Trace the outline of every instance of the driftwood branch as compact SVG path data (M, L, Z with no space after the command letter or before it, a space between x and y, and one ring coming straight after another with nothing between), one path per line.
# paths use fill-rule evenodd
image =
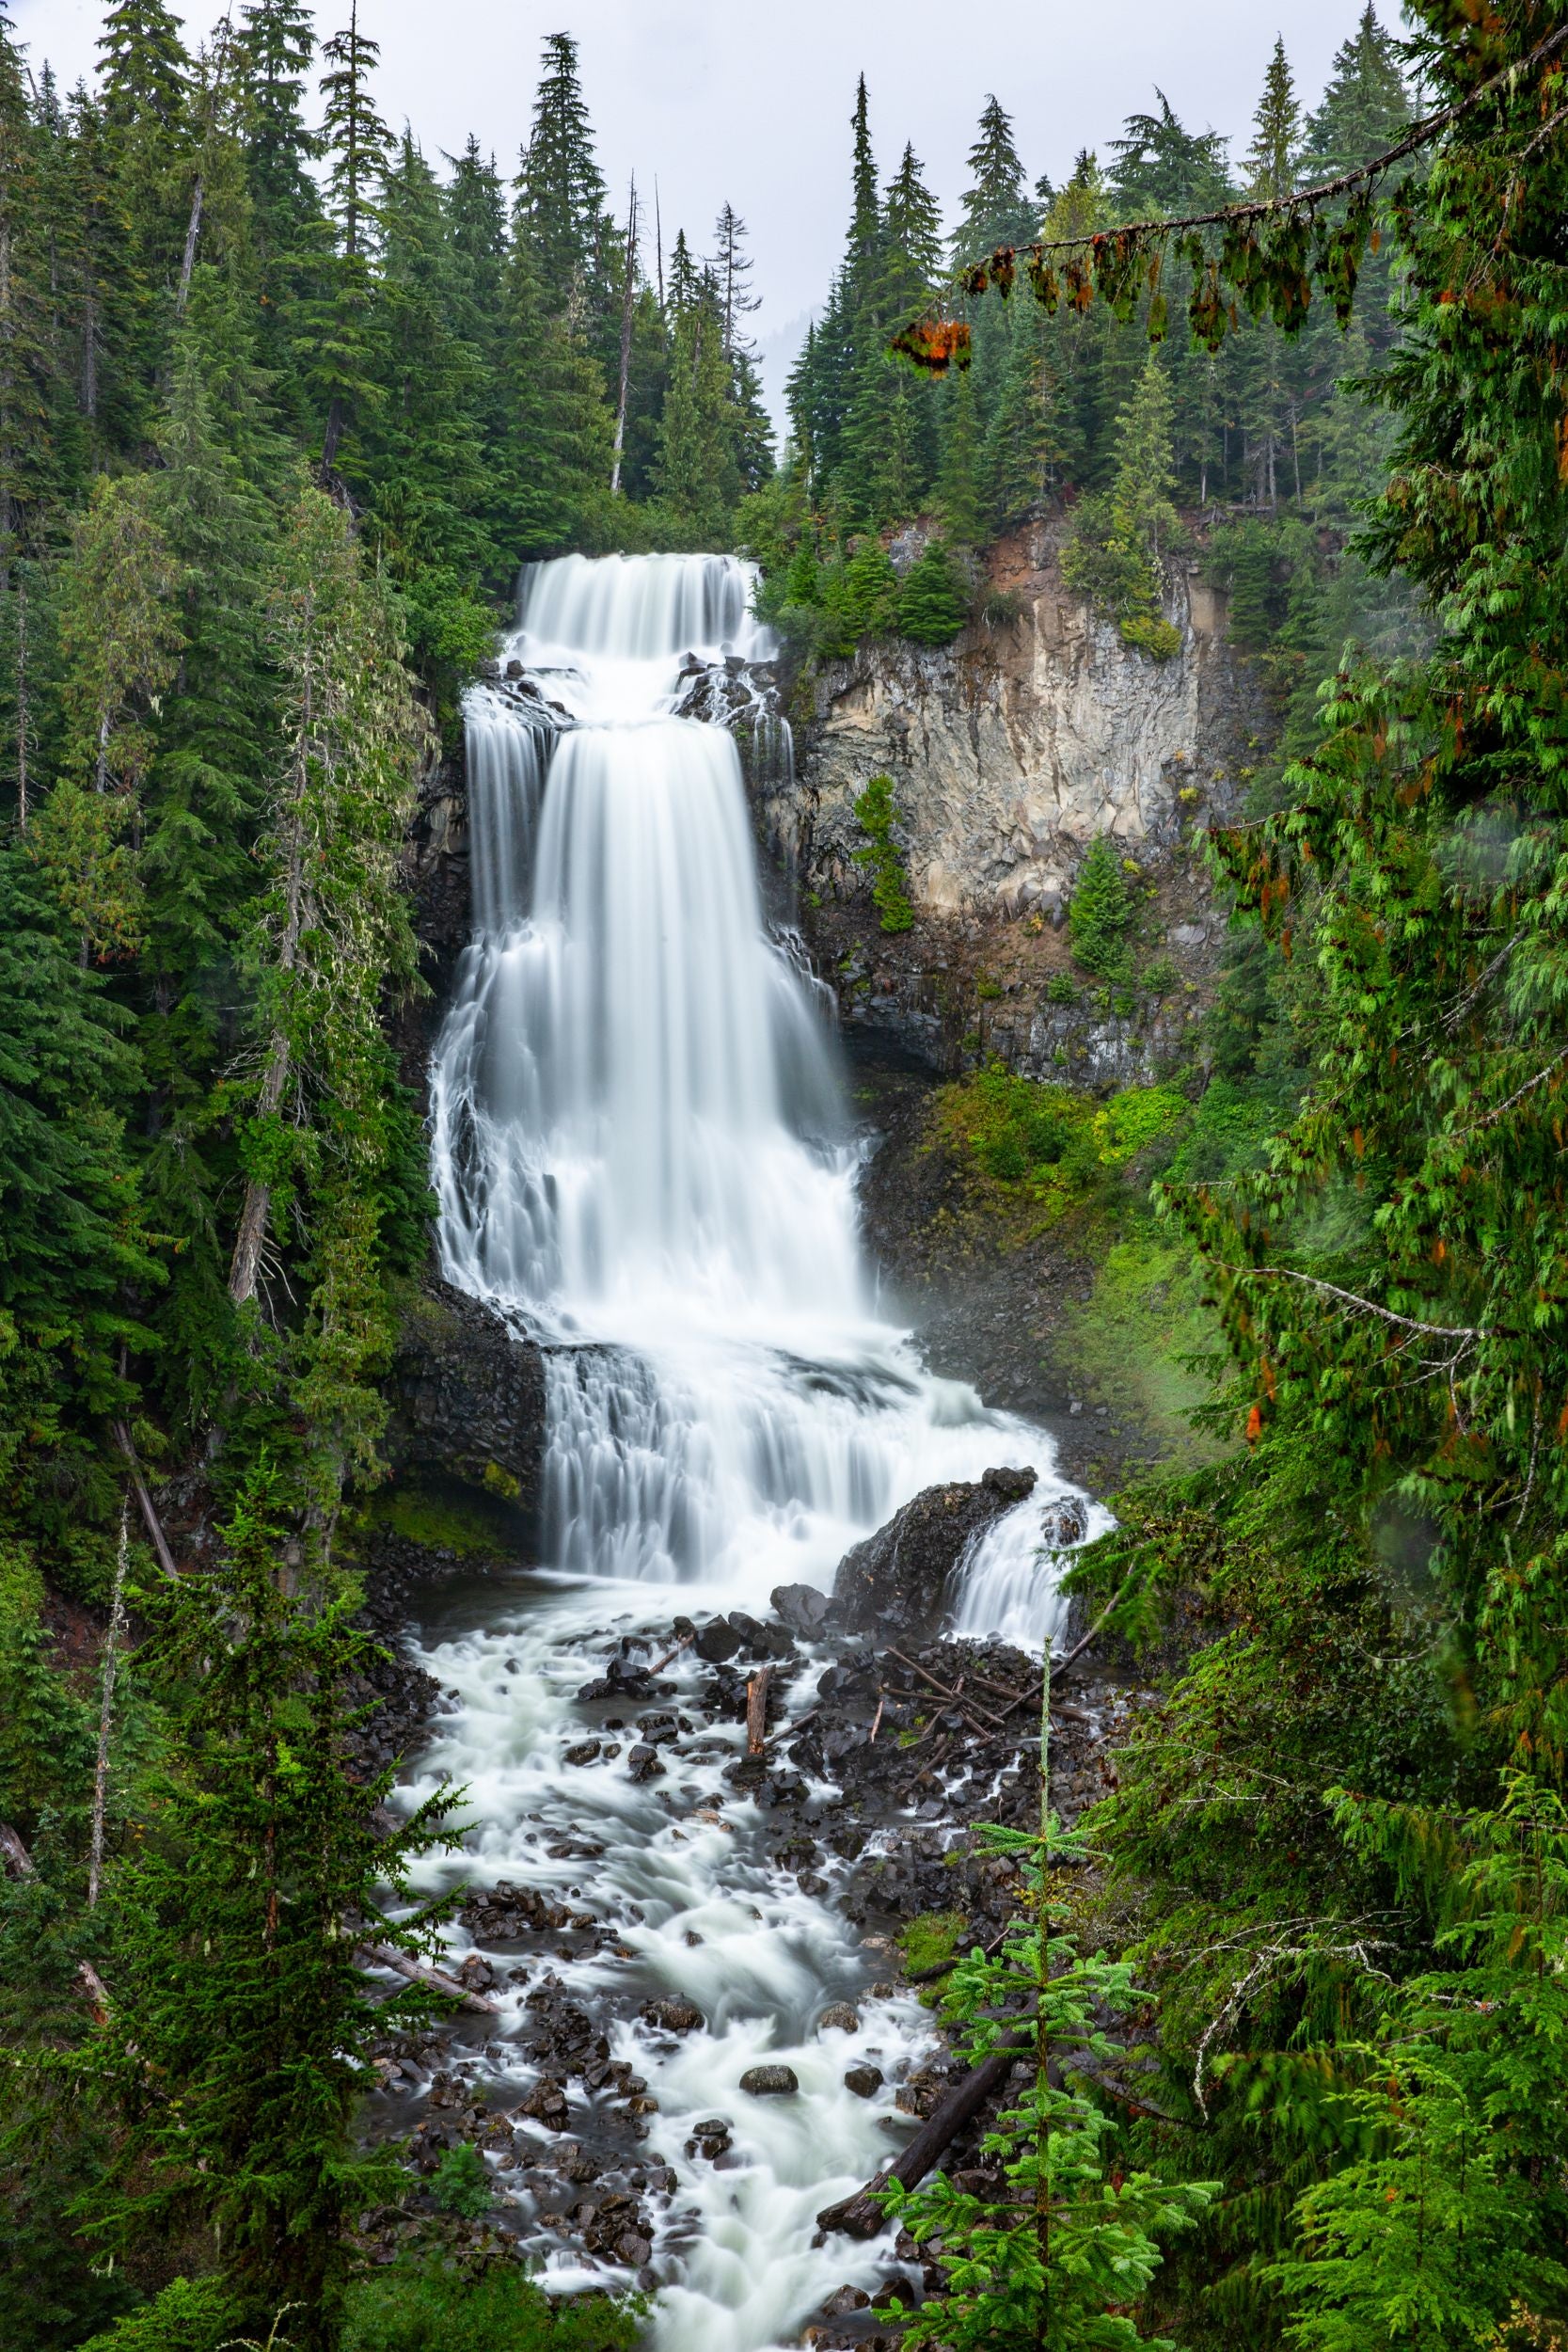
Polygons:
M361 1956L391 1970L411 1981L421 1983L461 2002L464 2007L478 2013L494 2016L500 2013L499 2005L467 1987L452 1976L430 1963L420 1962L389 1944L376 1943L361 1947Z
M772 1676L772 1667L765 1666L748 1678L746 1720L748 1754L754 1756L763 1755L766 1747L768 1701Z
M157 1558L164 1574L171 1580L178 1581L179 1572L148 1489L128 1427L123 1421L117 1421L112 1424L115 1440L128 1462L134 1489Z
M1004 2083L1020 2056L1035 2048L1033 2032L1011 2036L971 2072L951 2092L892 2163L852 2196L820 2211L816 2217L820 2230L863 2238L875 2236L885 2225L888 2217L878 2199L894 2183L910 2191L933 2169L951 2142Z

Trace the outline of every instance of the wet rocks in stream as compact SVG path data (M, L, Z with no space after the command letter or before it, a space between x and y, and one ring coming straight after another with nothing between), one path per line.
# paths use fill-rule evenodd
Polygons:
M1033 1470L989 1469L977 1483L955 1482L929 1487L904 1505L883 1528L853 1548L844 1556L834 1579L832 1619L852 1631L870 1631L881 1638L930 1638L951 1606L953 1575L978 1536L1031 1493L1037 1481Z

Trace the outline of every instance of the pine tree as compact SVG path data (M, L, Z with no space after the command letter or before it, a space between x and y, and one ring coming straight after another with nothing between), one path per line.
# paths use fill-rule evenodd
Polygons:
M1225 151L1227 141L1213 131L1190 134L1176 116L1164 92L1156 88L1159 115L1132 115L1126 119L1122 136L1110 143L1116 158L1109 183L1117 216L1131 219L1215 208L1231 200L1233 193Z
M893 329L923 308L942 262L940 215L911 146L906 145L899 169L889 183L880 222L877 266L867 284L854 344L863 355L844 432L839 487L843 512L851 519L883 522L905 517L916 510L929 484L936 455L936 427L930 386L911 381L911 372L886 347Z
M564 32L546 38L531 134L516 185L518 214L531 236L542 295L557 313L584 298L583 281L597 243L609 193L595 160L592 129L578 72L578 44Z
M1044 325L1033 304L1013 305L1004 369L980 459L986 504L991 528L1003 532L1036 512L1043 501L1062 454L1055 374L1048 356Z
M975 548L983 536L980 450L973 370L957 371L945 386L942 422L942 455L936 493L949 543L961 548Z
M721 546L728 537L728 517L739 486L730 469L732 451L728 428L731 379L723 345L724 325L721 287L709 272L696 270L681 233L677 238L671 276L672 334L657 484L658 498L681 544L697 547Z
M1323 99L1307 122L1303 160L1309 178L1331 177L1355 168L1394 145L1411 119L1412 103L1401 63L1401 45L1395 36L1384 31L1369 0L1354 33L1336 54Z
M747 224L727 201L721 211L715 229L716 252L714 262L723 315L723 346L726 358L733 359L748 346L743 321L759 308L760 298L750 290L752 263L745 246Z
M1069 904L1069 932L1074 957L1085 971L1107 982L1126 981L1131 972L1128 935L1132 918L1132 906L1119 855L1109 835L1098 833L1088 846Z
M969 615L970 596L967 582L942 542L931 540L903 580L898 601L898 632L917 644L933 645L948 642L964 627Z
M394 2157L355 2149L350 2122L371 2077L367 2047L386 2023L356 1954L357 1940L428 1951L441 1904L388 1913L410 1900L409 1866L420 1855L451 1844L451 1797L438 1794L388 1836L372 1820L393 1777L352 1778L352 1736L362 1718L354 1692L370 1641L351 1629L346 1597L309 1602L287 1597L282 1483L263 1463L252 1475L221 1537L219 1563L145 1597L152 1631L136 1669L190 1694L154 1796L156 1834L140 1838L112 1879L119 1945L116 1994L100 2066L119 2076L131 2122L113 2179L95 2194L94 2231L119 2249L145 2233L205 2226L222 2248L224 2278L243 2323L262 2331L287 2301L291 2341L304 2352L328 2352L339 2339L351 2221L368 2204L396 2194L403 2169ZM137 2095L150 2074L164 2095Z
M1244 161L1246 193L1256 200L1277 200L1296 187L1301 148L1302 117L1282 37L1277 38L1265 76L1264 88L1254 121L1252 142Z
M973 184L962 193L960 220L951 242L955 265L973 262L999 246L1025 245L1037 232L1038 215L1029 197L1025 172L1015 144L1011 120L994 95L988 96L974 140L966 159Z
M245 69L245 157L261 317L259 345L281 378L280 388L291 409L299 406L295 338L311 266L324 258L319 228L322 202L309 167L321 150L304 117L306 82L315 56L315 27L306 0L249 0L243 12L237 45Z
M8 595L13 587L12 567L19 554L37 546L42 504L54 484L47 380L51 356L46 304L47 268L40 197L38 135L30 119L22 76L22 63L7 10L0 6L0 589Z
M283 756L265 841L264 887L248 955L256 998L250 1023L252 1069L241 1151L246 1178L228 1283L236 1309L250 1306L288 1225L303 1236L309 1299L295 1392L310 1438L303 1489L317 1526L330 1530L346 1474L372 1476L382 1409L368 1382L388 1343L380 1218L408 1137L388 1045L377 1016L385 992L413 985L416 954L396 866L425 735L383 586L366 574L342 516L322 491L304 489L290 515L271 585L268 637L281 683Z
M320 85L325 103L320 144L327 164L327 201L338 231L335 249L325 257L313 326L313 389L325 417L321 464L325 476L336 471L344 429L375 400L372 263L380 232L375 199L391 137L376 110L368 85L379 60L379 46L357 27L357 0L352 0L349 25L325 40L321 54L327 70Z

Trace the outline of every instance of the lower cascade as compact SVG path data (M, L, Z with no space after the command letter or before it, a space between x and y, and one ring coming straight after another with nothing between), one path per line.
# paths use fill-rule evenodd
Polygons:
M739 757L727 729L677 715L691 675L767 660L746 566L726 557L563 558L526 573L510 684L473 689L467 712L474 926L433 1061L433 1159L445 1276L526 1327L546 1348L547 1424L542 1556L476 1627L454 1598L427 1636L424 1661L451 1695L409 1796L448 1776L467 1786L475 1820L464 1866L475 1885L534 1889L599 1923L595 1948L556 1963L562 1994L591 2015L681 1996L702 2012L702 2029L671 2036L623 2017L607 2027L612 2057L646 2082L645 2166L665 2181L652 2240L632 2237L610 2259L657 2286L651 2343L671 2352L755 2352L791 2340L841 2280L875 2281L878 2252L840 2240L814 2248L816 2210L867 2179L893 2153L891 2083L929 2028L913 1999L866 1991L873 1970L827 1884L810 1893L768 1858L759 1805L722 1779L745 1742L738 1724L675 1750L658 1778L634 1779L615 1740L582 1743L573 1694L602 1667L606 1637L667 1625L673 1612L766 1607L781 1583L829 1588L842 1555L924 1487L1007 1465L1036 1471L1035 1491L979 1537L963 1567L955 1629L1040 1648L1057 1611L1041 1518L1067 1495L1045 1435L927 1371L909 1334L883 1317L856 1232L857 1162L829 1036L809 980L765 924ZM532 2081L531 1989L499 1977L486 2072L513 2087ZM792 2096L748 2096L739 2078L761 2062L793 2070ZM724 2118L732 2143L721 2166L690 2153L696 2124ZM860 2059L882 2072L884 2097L854 2096L843 2076ZM586 2280L543 2234L548 2275L565 2289ZM854 2000L854 2030L816 2031L826 2006ZM687 1651L663 1671L677 1692L699 1664ZM810 1677L785 1702L803 1715Z

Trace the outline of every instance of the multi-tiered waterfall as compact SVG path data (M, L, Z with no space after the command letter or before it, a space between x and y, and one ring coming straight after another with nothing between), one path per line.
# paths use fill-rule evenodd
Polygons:
M544 1569L572 1583L433 1650L437 1672L461 1696L429 1759L474 1792L476 1869L549 1883L530 1822L590 1824L599 1859L574 1863L585 1902L614 1920L650 1986L691 1993L709 2027L671 2058L638 2052L660 2102L656 2141L700 2222L660 2299L657 2342L687 2352L751 2352L795 2329L858 2255L810 2250L814 2210L887 2152L873 2111L843 2090L844 2047L825 2053L811 2025L821 2004L861 1979L852 1944L829 1906L784 1879L736 1830L752 1808L733 1802L724 1824L689 1805L682 1826L612 1764L562 1772L558 1740L589 1631L657 1616L660 1586L681 1585L676 1605L765 1604L780 1581L829 1582L842 1552L923 1486L1010 1461L1037 1469L1037 1498L1004 1521L968 1567L964 1626L1042 1641L1053 1615L1051 1574L1036 1558L1038 1504L1060 1490L1045 1437L927 1373L908 1337L880 1316L855 1232L855 1157L817 1006L763 921L739 761L729 733L672 715L694 666L765 659L743 566L725 557L661 557L550 563L526 576L518 638L522 691L475 690L467 715L475 929L435 1057L434 1128L443 1262L451 1280L524 1318L547 1347L548 1439ZM681 2158L689 2117L730 2105L746 2162L719 2174ZM733 2086L761 2052L788 2058L803 2086L795 2102L747 2102ZM887 2059L920 2014L888 2002L868 2008L863 2032ZM578 1969L590 1993L607 1963Z

